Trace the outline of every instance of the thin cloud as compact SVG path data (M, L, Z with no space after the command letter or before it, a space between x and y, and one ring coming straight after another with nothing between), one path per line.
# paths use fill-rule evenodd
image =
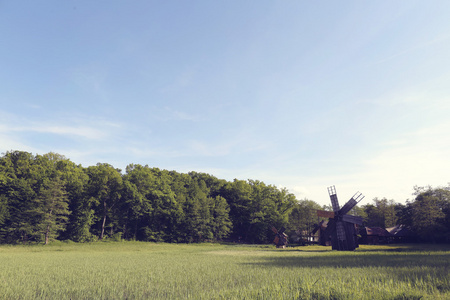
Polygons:
M375 65L384 63L397 58L408 54L417 50L431 46L435 44L440 43L449 39L450 35L445 35L440 37L439 37L432 40L426 41L420 44L410 47L409 48L391 55L387 57L377 61L373 63Z
M64 136L74 136L81 137L87 139L94 140L103 139L107 137L110 133L104 130L92 127L94 126L83 126L75 125L71 126L63 125L48 125L44 124L34 123L34 125L28 126L4 126L0 127L0 131L6 132L24 133L28 132L32 132L46 134L52 134Z
M66 153L71 152L82 151L79 149L89 149L100 142L108 142L109 145L119 134L123 128L120 124L114 123L108 121L94 120L88 118L66 119L68 120L38 121L29 120L10 114L3 114L6 118L0 121L0 149L5 151L14 150L21 150L36 153L43 153L51 151L55 151L73 159ZM39 145L33 145L29 138L31 133L35 138L44 137ZM65 146L60 142L62 137L66 141ZM57 146L50 147L55 141ZM101 152L103 148L96 150L96 152ZM89 144L84 143L89 141Z
M173 109L167 106L162 109L158 110L158 112L156 116L157 120L166 122L169 121L189 121L196 122L201 121L201 119L198 115L190 114L186 112L178 110Z

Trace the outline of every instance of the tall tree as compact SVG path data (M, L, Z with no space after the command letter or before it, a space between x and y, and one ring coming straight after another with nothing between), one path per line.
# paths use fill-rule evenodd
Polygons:
M48 244L50 239L57 237L58 233L65 230L69 214L68 205L69 200L65 188L64 184L60 178L58 177L46 182L37 199L37 208L34 212L39 220L37 224L37 228L44 236L44 243Z
M416 196L415 200L412 204L412 218L413 228L422 240L426 241L435 242L442 240L446 234L445 229L445 214L442 209L443 199L439 197L439 189L435 190L430 187L425 188L421 187L415 187L415 192Z
M153 209L151 201L151 194L153 190L157 188L155 183L156 179L151 169L147 166L131 164L126 167L126 173L124 177L123 201L122 202L123 220L122 218L123 233L125 238L131 238L141 240L146 240L146 235L151 222L151 214Z
M95 166L87 167L87 173L89 177L88 188L88 193L92 200L90 201L95 201L96 205L95 211L100 229L99 232L99 240L103 239L105 232L105 227L108 225L106 220L109 220L109 227L112 234L114 231L115 221L118 214L117 208L120 206L119 201L121 198L122 178L119 170L108 164L104 163L99 163Z
M88 180L88 176L82 167L74 163L62 155L51 152L41 156L37 154L36 159L39 163L41 167L41 172L45 174L45 178L53 180L56 178L61 181L67 194L69 201L69 211L74 212L69 215L68 225L66 229L59 238L66 239L71 239L78 242L92 241L94 236L89 232L94 221L94 212L92 208L93 204L86 195L86 187Z
M367 215L366 219L365 219L367 226L372 227L380 227L385 228L395 226L397 222L396 208L396 204L393 200L389 200L385 198L381 199L375 198L373 200L373 204L368 204L363 207Z
M3 242L10 243L22 242L25 243L39 240L39 234L35 227L36 221L32 213L36 208L36 202L37 194L40 189L42 174L37 170L35 162L35 157L30 153L22 151L12 151L5 154L0 161L0 169L2 174L0 191L1 190L3 197L3 203L8 206L2 210L4 218L2 227L0 229L0 236Z
M215 198L212 198L213 202L213 214L212 231L215 239L220 240L227 238L232 228L232 224L230 220L229 213L230 209L226 199L220 196L216 196Z
M240 241L243 240L247 241L249 227L250 225L250 220L252 200L251 196L252 192L252 188L246 181L240 180L235 179L233 182L229 182L223 186L221 192L221 196L227 199L228 203L230 207L230 218L233 224L232 237L236 240Z
M153 174L154 182L152 182L152 188L150 192L147 196L152 206L152 210L150 214L150 220L149 225L146 229L147 240L172 242L176 242L180 239L178 233L180 230L181 221L184 215L183 212L182 207L178 201L175 194L171 189L171 183L172 179L169 172L165 170L161 170L157 168L152 168L151 170Z
M310 233L314 229L314 225L318 223L317 210L321 210L323 208L319 204L311 200L304 199L295 203L291 212L289 215L289 224L288 229L292 231L297 231Z

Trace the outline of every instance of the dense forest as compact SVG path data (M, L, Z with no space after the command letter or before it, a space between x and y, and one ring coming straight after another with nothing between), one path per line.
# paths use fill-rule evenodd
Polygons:
M191 172L187 174L134 164L127 165L125 173L106 163L99 163L95 166L83 167L56 153L37 155L22 151L10 151L0 156L0 243L47 243L52 240L71 240L77 242L86 242L106 239L175 242L194 242L227 240L249 243L270 243L273 239L271 226L287 228L287 232L309 232L318 221L316 210L326 208L309 199L299 200L285 189L266 184L257 180L240 180L228 181L203 173ZM372 203L353 208L352 214L362 216L366 226L390 227L399 224L405 225L424 242L450 242L450 186L442 188L414 187L416 198L403 205L387 199L373 199Z

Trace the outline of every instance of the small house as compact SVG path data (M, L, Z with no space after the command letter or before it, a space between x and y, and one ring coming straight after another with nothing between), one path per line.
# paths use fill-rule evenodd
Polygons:
M416 235L409 229L404 225L395 225L397 226L386 228L386 229L391 235L390 240L391 238L391 242L398 243L402 243L415 242L416 240Z
M362 227L360 231L360 241L359 239L360 244L370 244L374 245L379 244L385 244L390 242L391 234L386 229L379 227Z

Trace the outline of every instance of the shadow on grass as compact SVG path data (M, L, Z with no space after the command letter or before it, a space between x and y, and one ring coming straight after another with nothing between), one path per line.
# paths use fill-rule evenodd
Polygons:
M354 251L336 251L331 249L331 246L306 246L288 247L286 251L296 251L305 253L310 252L314 253L317 252L328 252L351 253L378 252L437 252L450 251L450 244L388 244L384 245L362 245ZM283 251L283 249L272 249L272 251Z
M256 262L247 263L253 265L257 264L276 267L291 268L350 268L373 267L420 267L445 268L450 269L450 253L439 251L433 252L413 253L407 250L395 249L388 251L377 251L373 250L353 252L346 252L323 250L301 251L307 255L299 256L297 251L290 251L282 252L277 256L269 256L263 257ZM278 250L268 250L271 252Z
M419 282L426 282L438 290L442 293L446 293L450 291L450 281L448 277L448 270L450 270L450 253L437 252L411 253L373 252L357 253L352 254L348 252L344 253L336 251L328 251L328 253L317 253L309 255L301 256L292 251L290 256L287 250L286 255L259 257L257 261L253 262L244 263L244 265L253 266L258 266L272 268L303 268L320 269L325 268L346 269L350 270L354 268L377 268L383 269L398 280L406 282L414 281ZM371 269L367 269L367 272L372 272ZM381 270L372 270L377 273Z

